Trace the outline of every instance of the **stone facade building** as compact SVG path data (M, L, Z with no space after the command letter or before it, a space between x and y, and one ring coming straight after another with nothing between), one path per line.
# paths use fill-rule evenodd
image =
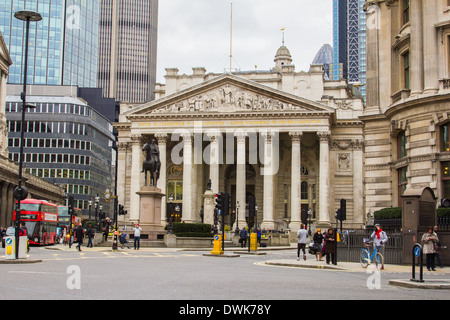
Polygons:
M450 3L446 0L429 0L399 1L389 1L366 1L365 8L367 15L367 106L361 119L364 123L365 143L364 161L366 213L371 207L373 211L381 208L401 206L401 196L406 189L431 188L438 199L450 198L450 123L449 119L450 101Z
M212 224L212 213L205 192L210 179L212 192L226 192L231 194L231 210L226 224L231 225L238 219L240 228L246 224L246 205L253 196L258 207L256 223L265 229L298 229L301 223L310 221L318 226L326 227L335 222L335 212L342 199L347 199L347 226L359 228L364 224L363 173L364 155L363 123L359 118L363 113L363 100L354 95L344 81L325 81L322 65L312 65L308 72L296 72L288 49L283 45L276 54L274 69L267 71L255 71L220 74L207 73L204 68L193 68L193 75L178 75L178 69L166 69L166 83L156 85L156 100L142 105L123 105L119 123L115 125L119 133L118 178L118 200L128 211L126 224L139 221L139 197L136 193L143 185L142 163L144 155L142 151L143 142L158 139L162 165L158 187L167 195L163 200L161 220L163 226L170 216L173 221L198 222L202 219L200 215L203 204L205 209L203 220ZM239 213L235 205L238 201L241 207Z

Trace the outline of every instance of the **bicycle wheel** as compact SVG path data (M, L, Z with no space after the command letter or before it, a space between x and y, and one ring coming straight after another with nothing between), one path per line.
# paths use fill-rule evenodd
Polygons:
M382 268L384 262L384 258L382 254L378 252L375 257L375 265L378 271L379 270Z
M363 249L362 248L360 259L361 266L364 268L367 268L369 263L369 254L367 250Z

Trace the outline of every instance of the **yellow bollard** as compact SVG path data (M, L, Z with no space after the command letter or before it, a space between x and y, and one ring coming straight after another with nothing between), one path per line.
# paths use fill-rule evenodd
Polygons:
M222 251L222 235L215 235L214 238L214 246L212 252L211 250L211 254L218 255L223 255L224 253L224 251Z
M257 251L257 234L255 233L251 233L250 238L250 250L253 251Z

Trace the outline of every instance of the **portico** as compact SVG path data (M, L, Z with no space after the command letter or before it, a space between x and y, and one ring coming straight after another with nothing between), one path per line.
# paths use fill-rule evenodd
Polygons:
M170 217L175 217L175 208L179 209L181 220L187 223L200 222L200 213L209 179L213 193L226 192L231 194L231 210L226 222L234 228L238 218L240 227L247 225L246 205L250 196L254 196L258 205L257 224L266 229L287 229L298 230L300 223L308 223L308 218L318 226L327 227L334 220L335 202L340 199L335 197L347 192L353 196L353 189L342 191L331 190L330 183L341 179L337 169L339 156L335 151L341 147L350 151L348 159L352 159L353 140L361 140L362 133L358 127L354 134L342 131L346 127L355 127L355 123L340 124L336 130L336 109L323 104L301 98L234 75L225 74L155 101L137 107L123 113L120 122L116 126L119 131L119 189L125 192L119 196L119 202L128 207L130 224L139 221L139 200L136 194L143 182L140 165L143 155L141 151L143 143L154 138L158 140L161 156L161 175L158 186L166 195L160 222L164 226ZM336 131L347 144L333 143L332 133ZM239 215L235 210L238 201L240 205ZM352 166L350 162L344 170L348 171ZM205 221L211 221L211 217L204 216ZM352 178L347 172L344 176ZM333 157L334 163L329 160Z

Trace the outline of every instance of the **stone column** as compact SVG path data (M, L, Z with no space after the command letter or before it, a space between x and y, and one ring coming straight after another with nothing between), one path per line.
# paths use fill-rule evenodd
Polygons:
M159 133L154 136L158 141L158 145L160 153L160 163L161 161L160 175L157 186L163 194L166 194L167 182L167 142L168 134L164 133ZM161 209L161 225L165 226L166 222L167 214L167 200L165 196L162 198Z
M320 149L320 154L319 187L319 219L318 226L324 228L331 226L329 202L330 190L330 180L329 146L331 132L326 131L324 132L318 132L317 134L319 139Z
M246 143L247 133L243 131L238 131L234 134L237 140L237 152L236 175L236 200L240 206L238 219L240 228L244 228L247 224L245 214L246 216L246 152Z
M131 134L132 150L132 157L131 176L130 199L130 222L135 223L139 222L140 210L140 198L138 193L143 185L141 182L142 160L141 153L142 155L141 135L135 134Z
M410 43L411 51L410 49L411 59L410 67L411 73L411 96L417 95L422 93L424 88L423 85L423 77L424 73L423 64L423 32L422 9L422 0L410 1L411 28L411 38Z
M125 206L126 198L126 182L127 160L128 155L127 151L128 147L128 143L124 142L118 142L118 155L117 172L118 170L117 177L118 181L117 182L117 191L118 203Z
M362 225L365 221L364 198L364 188L363 157L364 143L362 140L353 141L353 149L354 147L353 156L353 207L354 215L353 220L354 224L358 224Z
M264 163L263 174L264 188L263 192L264 196L263 203L263 221L261 225L262 228L270 229L274 229L274 173L274 162L275 158L273 144L273 132L262 132L261 134L264 139Z
M1 192L0 212L0 222L1 226L6 227L7 227L7 218L8 212L7 214L8 200L8 193L9 183L5 182L3 182Z
M189 223L193 223L192 198L192 183L193 161L193 154L192 133L186 133L182 135L184 140L183 153L183 197L182 218L183 222Z
M291 230L296 231L300 230L301 218L301 140L303 133L299 131L289 132L289 134L292 140L292 150L291 173L291 222L289 226Z
M7 134L8 136L8 131L6 119L6 113L5 109L6 103L6 93L7 79L7 75L4 71L0 71L1 76L0 77L0 132L1 136L0 137L0 154L6 157L8 156L8 139Z
M427 0L425 5L423 7L423 33L424 67L424 94L433 94L437 93L439 89L438 72L438 33L435 25L438 21L438 9L437 0Z
M210 132L206 135L211 139L210 150L210 175L212 190L215 193L219 193L220 183L220 144L221 134L218 130L217 132Z

